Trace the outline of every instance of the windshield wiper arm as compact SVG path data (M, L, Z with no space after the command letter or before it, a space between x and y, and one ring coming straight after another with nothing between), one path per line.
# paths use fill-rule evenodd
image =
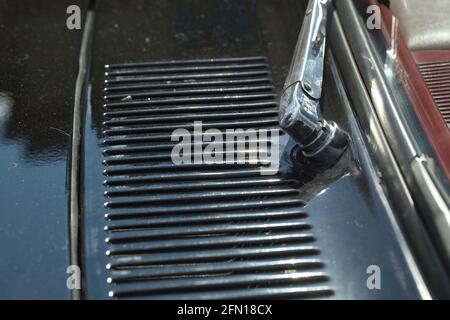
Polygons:
M336 123L327 121L322 116L320 105L320 99L322 95L322 88L326 37L327 17L331 4L331 0L310 0L307 9L289 73L280 102L280 125L299 145L302 157L308 160L310 164L326 165L330 166L336 163L348 147L349 137Z

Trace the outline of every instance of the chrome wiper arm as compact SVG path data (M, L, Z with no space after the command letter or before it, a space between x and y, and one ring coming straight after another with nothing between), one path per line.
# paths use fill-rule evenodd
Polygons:
M306 13L303 24L297 44L291 68L285 85L285 89L297 83L302 84L304 90L308 92L308 95L315 99L321 98L322 89L323 67L324 63L326 32L327 16L329 8L330 0L320 0L318 1L310 1Z
M323 120L320 105L320 100L322 93L323 74L326 39L327 16L330 9L332 0L310 0L307 9L289 73L280 102L280 125L299 145L304 157L314 161L336 162L346 149L349 140L348 135L344 132L334 123Z

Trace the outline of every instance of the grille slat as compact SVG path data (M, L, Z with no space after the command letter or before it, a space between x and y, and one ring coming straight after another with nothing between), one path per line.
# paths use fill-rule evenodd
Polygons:
M178 225L182 225L186 223L195 223L200 224L220 222L246 221L275 218L279 219L300 218L305 218L306 214L302 210L294 209L270 211L262 210L263 211L245 212L224 213L181 215L183 216L173 215L164 217L150 218L145 219L139 218L129 219L126 221L113 221L108 224L107 230L113 231L120 230L132 229Z
M205 59L185 60L178 60L156 61L137 63L113 64L107 65L104 67L108 70L111 69L128 68L132 67L133 68L141 67L160 66L186 65L199 65L210 64L233 63L237 63L260 62L267 62L267 58L262 56L258 57L246 57L224 58Z
M104 159L104 164L111 165L134 164L154 162L163 162L171 160L171 155L164 153L158 154L158 153L148 156L141 156L131 155L126 153L122 153L118 152L120 153ZM255 158L262 152L266 152L270 155L270 149L264 148L249 148L247 152L247 158L251 157ZM219 155L223 155L224 158L233 156L236 154L231 151L218 151L214 154ZM196 156L200 157L202 154L193 152L192 155L195 159Z
M440 69L445 68L450 66L450 62L443 62L439 63L428 63L420 64L419 67L420 70L429 70Z
M153 67L148 67L130 68L115 70L108 71L104 74L107 76L139 75L167 74L173 74L171 73L179 74L197 72L207 72L214 71L227 72L230 70L237 70L260 69L266 69L268 65L264 64L250 64L230 65L227 64L223 65L196 66L183 66L173 67L173 66L161 68Z
M419 68L426 83L436 104L440 111L445 121L450 129L450 113L448 112L450 105L450 62L439 62L437 63L428 63L420 64Z
M174 90L156 91L150 92L147 90L143 92L129 92L122 94L106 94L105 99L133 99L137 99L157 97L161 97L168 98L166 97L185 96L192 96L211 95L227 93L239 93L267 91L269 92L273 91L273 87L269 85L263 86L247 86L241 87L235 87L227 88L229 87L197 89L183 90Z
M225 164L180 164L180 165L171 163L154 165L150 166L117 166L113 169L105 169L103 173L107 176L119 176L141 174L151 173L157 171L161 172L178 170L179 171L211 170L212 169L223 169L230 168L230 169L247 167L245 163L241 164L232 162ZM257 164L261 165L259 161Z
M298 192L294 189L284 188L272 189L268 188L262 189L244 190L246 189L235 190L211 191L205 192L189 192L177 193L169 195L159 195L151 197L130 197L107 202L105 204L105 208L113 208L136 207L150 206L154 204L176 203L194 201L207 201L234 200L245 198L254 197L284 196L287 195L298 195Z
M176 143L172 142L163 144L148 144L144 146L128 146L118 145L110 147L106 147L103 151L103 155L119 155L141 153L146 153L158 151L168 150L172 150L177 145L186 147L191 146L194 151L196 147L215 146L223 146L222 150L228 147L236 146L239 143L235 141L226 141L224 142L208 142L196 143L192 142L191 144L181 143ZM261 144L263 143L268 145L271 144L271 140L265 139L252 139L244 142L240 142L241 144L250 145ZM224 155L225 153L223 150L219 152ZM247 153L247 150L244 151Z
M272 155L272 135L284 135L278 126L277 95L273 86L267 61L263 56L241 58L151 62L147 63L106 65L104 95L103 149L105 212L105 224L110 292L110 297L123 298L179 299L250 298L302 298L323 297L333 295L321 256L309 217L298 191L299 181L284 177L266 161L255 158L262 154ZM211 141L212 133L192 135L192 144L181 144L171 140L172 131L179 129L194 130L194 123L201 122L203 132L210 129L266 130L267 136L250 136L244 143ZM216 150L215 156L223 156L224 162L173 164L170 152L176 147L192 147L194 160L202 154L197 151L207 147L224 147ZM234 150L238 145L245 148L244 152ZM241 155L239 162L234 158Z
M148 268L122 271L120 270L115 270L112 275L109 281L112 282L120 282L172 276L182 276L187 273L197 275L208 273L220 273L257 271L261 269L272 270L283 270L292 268L296 269L305 270L319 268L323 265L319 260L311 259L297 259L285 260L281 259L279 260L256 260L249 263L240 261L230 262L226 265L222 263L213 263L198 265L170 266L164 269L152 267Z
M292 229L301 230L306 230L310 229L310 225L297 219L282 221L271 222L241 222L238 224L213 224L196 226L170 227L151 228L149 227L142 229L141 228L132 230L109 230L111 235L106 240L106 242L115 243L132 242L153 239L188 236L195 235L205 235L231 233L264 231L263 232Z
M264 258L271 258L291 256L306 256L317 255L320 251L317 247L297 244L293 245L276 244L269 247L262 247L258 246L249 248L227 248L223 249L211 248L214 250L203 250L176 252L161 253L141 255L136 255L128 257L121 256L115 257L113 263L107 267L112 268L138 267L162 264L193 263L201 263L207 261L227 261L231 259Z
M133 210L118 212L109 212L104 216L108 219L121 219L162 215L166 215L175 212L182 214L188 214L194 212L215 212L219 210L226 210L230 211L237 210L253 210L263 208L269 209L274 207L281 208L285 206L294 206L303 207L304 205L301 200L290 198L282 198L280 199L265 199L261 200L224 202L215 202L213 205L209 204L200 204L163 206L163 207L154 206L144 211L133 211Z
M110 92L117 92L126 91L127 93L132 92L135 90L145 90L168 89L176 89L193 87L194 88L204 87L215 88L228 88L229 86L242 85L259 84L266 83L270 83L270 79L262 77L258 78L245 79L227 80L203 81L189 82L176 82L166 83L150 84L146 83L142 84L126 85L119 85L106 87L104 91L109 93Z
M135 184L141 184L158 182L163 181L175 181L198 180L221 178L251 177L260 176L262 171L260 168L246 168L239 170L233 170L228 170L207 170L200 172L196 171L192 172L175 173L157 174L150 175L119 178L109 178L103 183L108 186L130 185ZM273 169L267 169L267 174L276 173Z
M155 114L171 114L176 113L199 112L206 112L228 110L235 111L237 110L242 111L265 108L272 108L276 106L271 100L266 102L248 103L235 104L221 105L213 105L185 106L165 108L158 107L150 108L128 109L124 111L116 111L104 112L104 117L140 116Z
M277 287L276 286L268 288L263 287L257 288L248 288L244 290L240 289L236 290L208 291L197 293L186 293L158 294L151 296L157 300L195 300L208 298L209 299L226 300L249 299L306 299L317 298L333 295L333 289L325 285L321 286L307 285L303 284L298 286L293 285L288 287L287 286ZM133 295L132 299L137 299L139 298ZM114 297L113 291L110 297Z
M147 117L143 116L131 118L129 117L124 117L116 118L116 120L110 120L104 121L104 125L109 127L116 126L121 126L145 124L161 123L165 123L169 122L173 123L177 122L196 121L214 120L227 119L240 119L244 118L267 117L273 117L277 116L277 112L273 110L259 110L255 111L249 112L238 111L240 112L218 113L209 113L203 114L203 113L179 115L163 116L157 116Z
M165 125L137 127L106 129L102 132L107 136L127 135L160 133L164 132L169 133L168 137L170 137L170 133L177 129L194 130L194 124L190 123L185 124L183 123L173 125ZM210 121L202 124L203 130L214 129L221 129L248 128L259 129L261 128L269 130L278 125L278 120L272 117L268 119L229 121L228 122L222 121L214 122Z
M250 286L253 285L263 285L269 283L274 284L311 283L324 282L329 279L323 272L297 272L295 273L281 273L253 274L251 278L246 275L236 275L218 276L207 278L176 279L171 279L171 281L157 280L152 280L141 283L137 290L135 283L120 284L118 289L115 293L116 296L129 295L136 295L149 294L163 292L172 292L179 293L180 291L191 290L195 291L203 289L220 289L224 287L240 287L244 285Z
M196 73L179 75L157 76L138 76L140 77L132 76L125 76L117 77L105 80L106 85L112 84L135 83L146 82L157 82L180 81L184 81L203 80L207 79L214 80L222 79L227 78L225 79L235 80L241 78L248 78L265 76L269 76L271 72L265 71L249 71L245 72L226 72Z
M107 197L134 195L138 194L140 195L151 194L156 192L194 190L207 190L211 188L228 189L228 188L247 187L276 186L283 185L294 185L298 182L294 180L288 180L277 178L267 179L269 178L259 178L255 179L244 179L232 180L234 179L193 182L191 181L182 183L166 184L168 183L152 184L152 185L139 188L133 187L128 187L112 188L104 193Z
M108 254L112 256L118 255L156 253L154 252L171 252L181 250L189 250L196 249L234 247L240 245L246 245L259 244L257 245L284 243L282 244L293 243L309 243L315 240L312 234L297 230L293 231L273 232L269 234L258 234L248 233L244 235L223 236L209 237L202 237L175 239L155 240L148 242L122 243L112 244Z
M251 101L255 101L269 99L275 99L277 94L269 93L259 93L257 94L240 94L230 95L204 96L185 97L173 98L173 97L153 99L147 99L132 101L108 102L105 103L104 107L108 109L126 108L130 107L143 106L161 106L182 104L203 103L228 102Z

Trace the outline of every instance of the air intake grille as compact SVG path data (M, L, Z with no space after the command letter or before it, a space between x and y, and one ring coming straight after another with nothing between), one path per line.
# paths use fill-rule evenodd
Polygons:
M446 123L450 126L450 62L440 62L438 63L427 63L419 65L420 70L429 89L433 97L435 102L442 114Z
M203 129L216 128L221 130L239 128L267 129L278 132L276 95L265 58L248 58L157 62L106 66L104 142L106 229L108 247L110 296L118 298L183 299L268 298L308 298L332 295L306 211L296 188L298 181L286 179L279 175L261 175L261 170L268 170L262 163L190 164L175 165L171 160L171 151L174 146L170 136L173 130L183 128L192 130L194 121L202 121Z

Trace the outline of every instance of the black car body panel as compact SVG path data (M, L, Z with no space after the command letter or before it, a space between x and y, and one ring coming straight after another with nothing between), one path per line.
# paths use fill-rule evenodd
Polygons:
M265 56L271 69L274 86L279 94L286 78L306 7L306 1L239 0L225 1L181 0L177 1L103 0L92 1L61 1L41 0L21 5L2 0L0 4L0 37L7 47L0 54L0 246L0 298L61 299L79 298L67 288L67 269L76 257L82 272L81 299L107 299L112 289L107 280L111 275L108 268L105 197L103 151L105 65L136 62ZM398 205L383 180L383 170L373 152L373 141L369 141L352 103L356 101L349 93L342 64L342 56L332 44L327 52L323 103L325 116L339 123L352 137L351 145L342 162L345 169L338 175L332 169L329 178L315 177L297 188L307 210L328 279L327 285L332 289L331 299L426 299L432 297L416 261L415 252L411 250L398 215ZM92 38L81 58L90 64L83 84L80 119L81 144L78 152L72 153L75 93L82 36ZM95 11L95 21L93 30L68 30L65 25L66 9L71 4L79 4L84 14L89 10ZM367 284L373 265L379 267L382 273L382 289L372 291ZM69 200L74 193L71 177L77 179L76 190L79 209L75 214ZM70 225L74 218L81 223L79 229L71 230ZM80 162L75 175L71 166L74 157ZM75 232L79 239L75 246L72 242Z
M71 157L70 150L71 141L74 87L77 74L81 31L69 32L65 27L64 12L73 1L28 1L24 2L2 1L0 5L0 34L3 49L0 54L0 97L1 101L0 136L0 227L2 256L0 260L0 298L25 298L29 299L70 298L70 292L65 284L67 277L66 270L69 266L68 175L68 169ZM86 9L84 1L75 1L81 7Z

